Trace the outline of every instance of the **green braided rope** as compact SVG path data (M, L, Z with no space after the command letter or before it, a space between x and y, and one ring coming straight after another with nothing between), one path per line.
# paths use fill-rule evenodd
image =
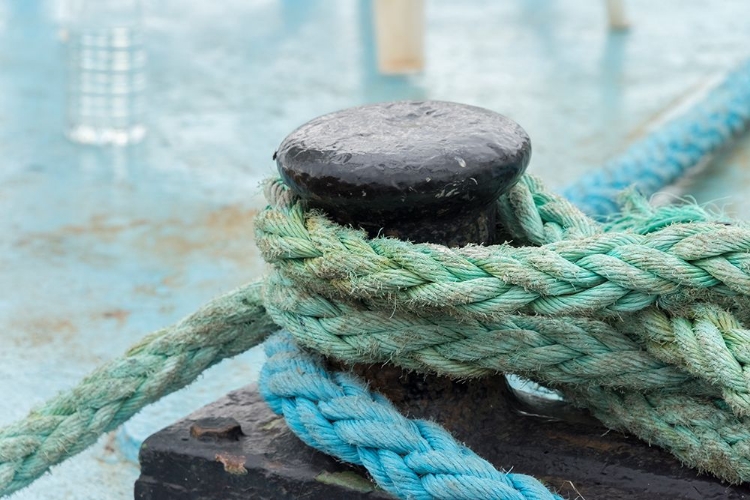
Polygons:
M131 348L125 355L102 366L88 376L72 390L63 393L31 412L26 418L0 430L0 495L9 494L29 484L52 466L82 451L95 442L100 435L114 429L147 405L191 383L204 370L225 358L239 354L260 343L277 328L266 315L261 303L261 284L253 283L214 300L174 326L153 333Z
M466 378L499 371L519 374L562 390L575 403L588 408L609 427L625 430L666 448L688 464L734 482L750 481L750 430L744 416L750 414L750 331L743 326L750 292L750 230L738 224L729 225L698 207L654 209L632 194L621 217L605 227L587 218L567 201L547 191L539 181L528 176L497 202L501 223L515 241L538 246L515 247L508 245L454 249L382 238L368 239L362 232L337 226L319 213L309 212L276 181L266 189L271 204L256 220L256 238L265 258L276 266L266 283L265 298L269 314L306 346L347 361L389 361L407 368Z
M626 213L605 227L593 222L567 201L547 191L537 179L528 176L497 202L500 224L514 242L525 246L468 247L456 250L381 238L369 240L362 233L334 225L321 214L306 211L279 182L268 184L270 206L257 220L258 243L268 261L276 265L261 296L261 284L251 284L216 300L173 327L156 332L116 360L95 371L76 388L53 399L24 420L0 430L0 494L8 494L28 484L53 465L91 445L101 433L111 430L149 403L190 383L204 368L261 342L278 324L286 326L302 342L322 352L350 361L391 361L408 368L466 378L500 371L524 375L563 390L574 403L587 407L609 427L624 430L666 448L688 464L734 482L749 481L750 429L744 415L750 413L748 302L750 231L740 224L729 225L695 206L654 210L634 195L626 200Z
M498 317L515 311L548 315L557 315L634 312L656 303L660 298L690 289L707 290L720 295L749 295L750 289L750 229L713 223L675 224L648 234L625 233L603 233L549 243L540 248L503 245L452 249L426 244L417 245L389 238L366 239L361 232L337 226L321 214L307 214L298 202L285 209L268 209L257 218L257 242L265 258L296 283L325 296L342 296L367 301L379 309L402 308L413 313L432 309L443 310L464 318Z
M418 316L400 313L389 315L328 300L318 295L310 295L276 273L266 283L267 310L276 323L282 325L304 343L323 354L352 362L393 362L405 368L461 378L484 376L501 372L531 377L547 385L577 384L645 390L669 389L682 391L693 378L690 374L655 358L634 341L622 335L608 323L590 318L513 315L490 321L462 320L443 315Z
M493 369L521 374L562 389L576 404L587 408L608 427L630 432L649 442L668 449L687 464L733 482L747 481L750 477L750 427L746 418L738 418L724 405L718 404L718 398L710 385L700 383L678 369L660 364L604 323L579 318L579 324L570 325L575 318L511 317L494 332L472 336L478 324L465 323L443 335L443 339L461 339L426 349L421 342L437 321L414 325L414 329L403 330L403 316L383 323L384 317L368 316L334 318L341 331L350 333L337 342L319 342L312 346L328 354L352 361L370 362L374 360L389 361L418 371L436 371L457 376L480 375ZM305 322L291 332L303 341L325 333L325 329L314 329L311 323ZM541 341L524 350L525 345L536 341L534 327L543 332ZM623 386L632 390L625 392L603 390L607 387ZM413 333L408 338L400 339L399 333ZM647 311L663 317L667 316L657 311ZM403 347L403 352L393 348L394 344ZM352 341L355 335L365 343ZM287 322L274 314L275 321ZM656 338L651 341L660 342L667 340ZM578 347L569 350L565 344ZM650 328L650 332L666 330ZM724 399L731 399L725 390Z
M680 394L656 393L642 393L635 391L614 391L591 387L584 390L566 390L565 394L573 402L590 410L593 415L609 428L630 433L651 444L667 449L687 466L709 473L735 484L750 481L750 418L738 417L719 400Z

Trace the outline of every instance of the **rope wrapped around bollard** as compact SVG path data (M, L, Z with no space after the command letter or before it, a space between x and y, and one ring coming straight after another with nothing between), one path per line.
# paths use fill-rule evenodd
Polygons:
M275 266L261 294L257 283L218 299L174 327L154 333L120 359L101 367L80 385L33 412L30 417L0 431L0 492L9 493L27 485L52 465L92 444L101 433L114 428L142 407L195 378L205 367L263 341L279 324L304 345L348 361L389 361L408 368L467 378L500 370L518 373L562 390L571 401L587 408L609 427L627 431L669 450L686 463L735 483L750 480L747 364L750 333L745 327L750 280L750 230L741 224L729 225L695 206L686 208L687 221L677 222L678 208L650 209L633 195L630 211L611 224L626 231L608 231L528 175L497 201L498 216L517 240L542 246L472 246L456 249L384 238L368 238L363 232L334 224L318 211L307 211L278 180L268 183L269 206L257 219L257 242L267 260ZM290 397L265 383L263 391L271 400ZM301 370L297 383L308 384Z
M383 238L370 239L362 232L337 225L319 213L306 211L277 181L268 185L271 206L257 217L257 241L267 261L276 266L264 289L267 312L302 344L324 354L353 362L392 362L406 368L468 378L497 371L515 373L556 388L612 428L626 430L673 453L688 464L732 482L750 481L749 361L750 331L745 327L750 293L750 229L715 221L710 214L693 207L688 212L692 222L674 223L674 208L652 209L650 214L624 212L617 226L632 225L626 232L609 232L580 213L572 204L546 190L539 181L527 175L499 200L499 217L521 242L548 238L541 247L501 245L455 249ZM633 206L644 207L634 195Z
M268 277L216 299L176 325L155 332L120 357L100 367L77 386L32 411L28 417L0 430L0 495L7 495L30 484L54 465L92 445L101 433L112 430L150 403L190 383L207 367L260 343L281 326L303 345L349 362L391 362L410 369L467 379L498 372L519 374L562 391L571 402L588 409L609 428L625 430L669 450L687 464L735 483L750 481L750 341L748 297L750 291L750 229L744 223L722 219L694 205L654 209L632 192L623 199L622 212L600 225L528 175L494 203L492 213L514 244L451 248L368 235L336 223L298 199L279 180L267 183L269 206L257 219L257 240L266 260L275 267ZM299 350L286 332L268 342L269 361L262 374L262 392L276 412L283 412L291 429L307 443L344 460L364 465L383 488L402 498L557 498L531 477L498 471L431 424L404 420L381 396L370 394L348 374L326 374L315 358ZM606 211L610 211L610 187L624 182L619 176L616 182L597 177L575 194L582 201L588 192L606 191ZM380 421L384 439L365 441L352 428ZM659 152L652 143L643 162L660 171ZM720 137L688 163L693 164L732 136L729 132ZM732 114L732 133L747 127L747 113ZM745 93L730 94L732 106L745 109ZM746 66L728 81L733 90L748 71ZM679 172L657 178L656 184L670 181L687 167L681 163ZM704 113L723 113L725 98ZM407 441L388 435L392 427L400 428Z

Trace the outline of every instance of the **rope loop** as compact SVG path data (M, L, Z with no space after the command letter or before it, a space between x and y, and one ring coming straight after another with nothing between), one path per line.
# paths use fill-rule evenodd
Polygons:
M517 374L562 391L573 402L587 408L610 427L625 430L671 450L685 462L734 482L750 480L747 467L750 448L734 446L750 410L750 331L746 329L750 291L750 230L696 206L653 208L634 192L626 193L621 215L605 224L594 221L563 198L547 190L541 181L528 175L497 201L499 223L510 239L500 245L451 248L433 244L415 244L383 237L369 238L360 230L339 226L317 211L309 211L277 181L269 181L269 206L256 218L256 241L265 259L275 267L265 282L264 297L267 313L301 343L323 354L354 362L391 362L406 368L467 379L499 372ZM637 404L645 408L636 421L627 406Z
M562 390L571 402L587 408L609 428L625 430L666 449L687 464L733 482L750 482L750 275L750 226L690 205L655 209L631 187L648 196L681 177L750 126L750 61L744 63L689 111L632 147L626 154L568 188L565 199L547 190L537 178L526 176L497 202L498 219L509 241L501 245L455 249L383 238L368 239L362 232L334 225L321 213L306 210L279 179L265 185L269 207L257 218L256 233L264 258L275 267L264 283L254 282L214 300L180 322L151 334L122 356L104 364L76 386L34 410L25 418L0 430L0 496L10 494L34 481L52 466L85 449L148 404L192 382L205 368L260 343L282 324L303 345L349 361L390 361L407 368L466 378L498 372L517 373ZM264 392L274 410L285 414L290 427L307 442L346 461L364 464L378 483L401 498L481 498L540 499L557 498L531 477L498 472L431 423L407 421L385 401L345 374L326 375L315 359L297 350L288 333L267 344L272 360L263 372ZM605 223L599 224L576 208L568 199Z

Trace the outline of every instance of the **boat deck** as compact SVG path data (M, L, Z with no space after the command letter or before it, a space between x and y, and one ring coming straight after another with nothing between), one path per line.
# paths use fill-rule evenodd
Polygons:
M122 148L80 146L65 140L65 43L61 40L59 1L0 2L0 324L0 425L22 417L34 406L70 386L100 363L116 356L148 332L174 322L214 296L261 275L264 267L253 244L252 216L264 204L258 183L275 172L271 154L288 132L316 115L369 102L403 99L442 99L477 105L501 112L519 122L531 136L534 152L529 170L557 188L605 162L684 107L750 54L750 3L740 0L707 3L696 0L625 0L632 27L626 32L609 32L603 2L533 0L456 2L436 0L427 1L426 68L421 75L385 78L375 71L369 1L285 0L202 2L159 0L145 1L149 78L148 134L143 144ZM13 499L129 499L136 476L138 443L152 432L256 377L263 357L255 350L211 369L194 385L161 401L81 455L59 467ZM683 192L744 218L750 211L750 135L683 184Z

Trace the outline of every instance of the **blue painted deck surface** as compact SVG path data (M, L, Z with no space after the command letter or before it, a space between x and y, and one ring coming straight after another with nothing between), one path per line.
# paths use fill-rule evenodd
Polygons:
M608 33L602 2L524 0L456 2L437 0L427 2L427 67L421 76L386 78L375 73L368 2L287 0L200 2L157 0L146 2L150 85L149 133L144 143L127 149L74 146L63 137L65 61L55 1L6 0L0 3L0 395L0 425L24 416L32 406L70 386L98 364L115 356L146 333L173 322L212 297L262 274L264 268L253 245L252 217L263 204L257 183L274 172L271 155L284 136L299 124L320 114L361 103L407 98L453 100L490 108L512 117L527 129L535 146L530 170L558 187L613 156L697 96L734 64L750 56L750 4L741 0L718 2L625 0L633 28L627 33ZM22 499L123 499L132 497L138 440L217 397L255 379L262 357L256 350L212 369L196 384L145 411L133 421L13 498ZM750 217L750 136L684 185L699 202L712 201L741 217Z

